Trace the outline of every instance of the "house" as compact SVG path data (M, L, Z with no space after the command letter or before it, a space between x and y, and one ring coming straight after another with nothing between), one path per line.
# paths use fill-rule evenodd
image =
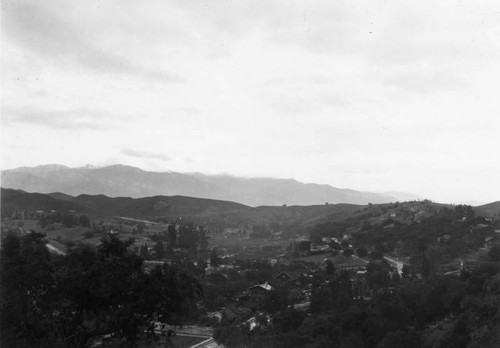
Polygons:
M485 247L489 249L490 248L495 246L499 246L500 244L500 238L499 238L496 236L490 236L485 238Z
M221 322L223 315L221 311L217 311L213 312L208 312L206 316L209 319L213 319L217 321L219 323Z
M257 284L250 287L248 289L249 292L255 294L264 294L272 290L273 289L271 285L269 285L267 281L265 283L261 284Z
M191 346L190 348L217 348L224 347L223 345L219 345L213 337L211 337L201 342Z
M347 256L339 255L331 260L337 270L342 271L362 271L366 270L366 266L369 262L354 256Z
M294 287L287 290L288 300L292 303L297 303L305 300L304 291L299 287Z
M273 278L282 282L285 283L289 281L294 280L290 274L284 271L283 271L274 275Z
M251 331L256 328L266 329L267 328L272 324L272 320L269 314L265 314L261 312L254 316L239 325L239 327L245 327L250 331Z
M341 242L337 239L339 238L333 237L323 237L322 240L323 243L330 243L332 242L339 243Z
M405 264L408 264L408 259L406 258L400 259L393 257L388 256L384 256L383 259L389 263L397 272L400 276L402 274L403 268Z
M351 258L340 264L336 265L335 266L339 268L341 270L351 271L355 271L366 270L366 266L368 262L361 259L355 258Z
M308 271L306 268L302 270L282 271L273 275L273 277L271 281L271 285L274 286L280 286L293 284L298 285L300 285L302 279Z
M327 244L313 243L311 243L310 250L312 252L327 252L331 251L331 247Z

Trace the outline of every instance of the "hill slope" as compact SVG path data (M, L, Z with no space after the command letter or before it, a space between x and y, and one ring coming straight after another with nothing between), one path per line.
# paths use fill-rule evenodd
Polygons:
M58 192L74 196L85 194L93 195L102 194L113 197L131 197L135 198L162 195L179 195L231 201L253 206L270 205L311 205L328 203L350 203L354 204L383 203L399 200L389 195L336 188L328 185L307 184L291 179L259 178L243 178L224 175L207 175L195 173L157 172L151 172L128 166L116 165L101 168L89 167L71 168L59 165L46 165L35 167L23 167L15 169L2 171L2 186L6 188L20 189L25 191L47 193Z
M64 195L60 198L54 197L48 194L30 193L20 190L1 188L1 207L3 216L7 216L16 210L25 210L34 211L41 210L46 211L55 210L59 212L66 212L72 210L105 216L152 217L166 216L170 217L191 216L206 214L214 214L248 210L252 208L238 203L181 196L160 196L140 198L120 197L113 198L102 195L81 195L74 197Z
M238 203L224 201L181 196L159 196L139 198L119 197L112 198L104 195L79 195L71 201L86 207L92 208L95 213L102 215L116 215L141 218L148 217L158 217L162 216L169 217L193 216L202 214L206 215L225 212L240 211L245 211L252 208Z
M330 220L342 220L359 211L363 206L347 204L338 204L307 206L263 206L255 208L232 202L181 196L159 196L139 198L121 197L114 198L103 195L80 195L69 199L65 194L60 200L49 195L2 188L1 192L2 216L10 216L14 210L37 210L65 212L73 209L78 213L83 212L105 217L117 216L150 219L161 217L171 220L181 217L187 221L198 222L222 223L223 225L258 224L273 222L280 222L290 224L310 225L318 222Z
M10 216L15 211L23 210L36 211L43 211L48 212L52 210L63 212L68 212L69 210L73 210L81 212L90 212L93 210L75 202L62 200L48 196L50 195L35 193L29 193L21 190L7 189L1 188L1 216Z
M489 203L484 205L474 207L474 211L479 215L489 217L496 218L500 217L500 201L496 201L496 202Z

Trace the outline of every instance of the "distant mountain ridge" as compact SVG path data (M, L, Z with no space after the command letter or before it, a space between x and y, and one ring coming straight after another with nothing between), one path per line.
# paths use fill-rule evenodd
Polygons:
M261 178L245 178L226 175L208 175L197 173L159 172L145 171L139 168L123 165L114 165L103 167L87 166L76 168L72 168L61 165L53 164L34 167L23 167L2 171L2 187L7 188L19 189L30 192L49 193L58 192L64 194L75 196L82 194L96 195L101 194L112 197L129 197L136 198L163 195L171 196L178 195L230 201L237 202L250 206L273 205L312 205L328 203L348 203L353 204L386 203L405 199L400 196L336 188L330 185L308 184L291 179Z

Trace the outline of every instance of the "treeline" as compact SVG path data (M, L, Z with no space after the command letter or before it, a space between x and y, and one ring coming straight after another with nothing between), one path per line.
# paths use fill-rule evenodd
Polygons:
M38 223L40 227L44 228L54 223L62 223L65 227L69 228L75 226L90 227L91 223L90 219L87 215L81 214L83 215L77 215L73 213L63 213L57 212L55 213L45 214L41 215L38 219Z
M144 259L156 259L160 260L164 258L173 256L174 250L178 248L186 250L189 252L206 251L208 247L209 241L208 231L204 227L191 224L178 224L170 223L166 231L150 234L150 238L155 244L152 249L145 244L140 247L138 251Z
M116 341L132 345L147 331L152 335L152 321L159 321L175 324L181 324L196 307L195 302L201 295L201 288L197 281L186 273L165 265L146 273L142 265L142 258L128 249L133 241L123 241L113 236L105 236L98 248L81 245L71 249L66 256L53 255L48 252L43 234L32 232L21 237L10 233L2 239L0 266L1 275L0 296L0 317L1 346L6 347L51 347L88 346L94 339L110 334Z

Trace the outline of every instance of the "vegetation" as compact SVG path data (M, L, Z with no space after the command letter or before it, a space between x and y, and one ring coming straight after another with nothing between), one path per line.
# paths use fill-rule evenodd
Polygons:
M272 316L272 326L264 326L251 330L228 323L219 327L216 334L218 340L231 347L395 347L497 347L500 343L500 278L498 267L484 267L471 272L464 272L458 277L434 277L426 279L389 277L389 273L375 265L368 268L368 280L374 296L370 298L354 298L348 272L342 272L334 276L328 273L330 281L326 283L318 281L314 285L311 300L311 316L287 306L286 296L279 292L272 293L265 301L265 312Z
M191 224L186 216L171 219L165 216L152 221L130 218L108 218L71 212L41 214L20 210L14 212L15 220L7 217L2 224L6 232L2 241L0 305L2 344L6 346L37 346L42 347L91 346L104 335L109 335L116 345L133 346L144 337L153 337L154 322L174 324L191 323L213 326L215 340L229 347L495 347L500 343L500 282L499 273L500 247L494 231L499 227L497 222L477 216L469 206L442 206L426 201L359 207L348 211L341 220L337 215L307 229L303 227L317 220L316 207L261 207L254 210L266 217L232 214L210 215L203 223ZM46 235L34 231L47 232L51 246L67 252L64 256L48 253ZM405 261L400 274L395 271L391 257ZM334 205L321 207L323 214ZM282 218L292 211L293 219ZM474 265L458 262L476 260ZM305 215L295 214L301 208ZM96 197L82 197L94 201Z
M132 241L123 241L113 236L104 237L98 249L78 245L65 256L54 256L48 252L43 234L29 233L21 237L9 233L2 241L1 260L1 293L0 302L2 347L27 346L55 347L60 346L86 346L92 339L107 334L134 343L154 320L175 324L182 323L201 294L201 288L197 281L186 273L167 266L157 267L150 272L143 271L142 258L129 250Z

